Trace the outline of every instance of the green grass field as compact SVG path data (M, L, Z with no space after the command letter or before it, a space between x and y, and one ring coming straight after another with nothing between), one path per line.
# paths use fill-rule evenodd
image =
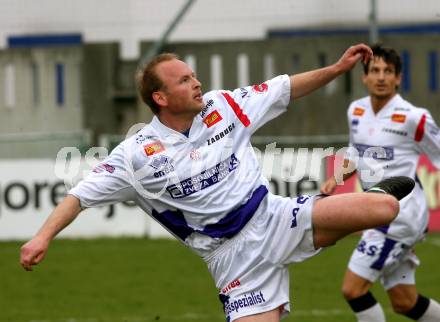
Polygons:
M225 321L215 287L202 260L175 240L119 239L75 240L55 240L45 261L32 272L26 272L20 267L18 258L21 242L0 242L0 322L12 321L43 322L89 322L204 321L210 322ZM354 235L310 260L291 267L291 300L293 312L286 321L327 321L334 322L355 321L339 292L342 276L348 259L358 239ZM418 288L423 294L440 299L440 235L429 235L425 243L418 246L417 253L422 262L417 277ZM389 322L407 321L406 319L393 314L386 296L380 287L375 287L374 293L384 306Z

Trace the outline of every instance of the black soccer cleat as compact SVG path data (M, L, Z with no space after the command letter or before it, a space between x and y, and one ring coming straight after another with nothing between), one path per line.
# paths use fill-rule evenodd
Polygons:
M415 181L409 177L403 176L394 176L396 177L391 177L383 180L376 184L366 191L367 192L382 193L391 194L399 200L403 199L406 196L412 191L415 185Z

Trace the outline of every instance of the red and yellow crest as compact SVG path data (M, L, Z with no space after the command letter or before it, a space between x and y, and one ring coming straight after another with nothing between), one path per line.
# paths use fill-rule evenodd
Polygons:
M222 120L222 118L218 111L216 110L207 115L203 121L206 125L209 128L215 124Z
M144 150L147 156L150 156L163 151L166 150L160 141L155 141L155 142L148 144L144 146Z

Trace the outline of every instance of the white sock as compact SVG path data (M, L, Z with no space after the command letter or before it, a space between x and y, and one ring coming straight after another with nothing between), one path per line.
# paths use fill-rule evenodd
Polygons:
M366 310L355 313L358 322L385 322L385 316L382 308L380 304L376 303L375 305ZM431 322L431 320L426 320L426 322ZM424 319L423 322L425 322Z
M440 320L440 304L436 301L434 299L430 299L430 302L428 307L424 314L416 321L423 322L439 322Z

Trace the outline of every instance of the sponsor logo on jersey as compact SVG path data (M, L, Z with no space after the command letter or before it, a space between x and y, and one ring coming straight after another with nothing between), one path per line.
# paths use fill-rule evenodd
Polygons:
M206 117L203 121L206 125L209 128L222 120L222 118L218 111L216 110L207 115Z
M115 167L110 165L106 163L101 163L92 170L92 172L99 173L106 171L106 172L113 173L115 171Z
M253 91L259 94L264 93L268 91L268 84L266 83L261 83L263 84L253 85L252 87Z
M247 89L245 88L240 88L239 91L240 89L241 97L242 99L250 95L249 94L249 93Z
M137 135L135 140L137 144L140 144L147 140L150 140L156 138L153 136L141 134L139 134Z
M358 116L363 116L365 112L365 109L360 107L356 107L353 112L353 115Z
M248 293L236 298L231 299L229 296L224 302L224 307L225 313L228 317L233 311L238 312L245 308L254 306L266 302L266 300L262 291L258 292L252 292Z
M402 136L407 136L408 134L406 131L402 131L394 129L388 128L383 128L382 131L383 132L389 133Z
M214 102L212 99L209 99L207 103L205 105L200 114L201 118L203 119L205 116L209 108L213 106Z
M351 122L352 127L355 127L359 125L359 119L353 119Z
M148 144L144 146L144 150L147 156L150 156L163 151L166 150L160 141L155 141L155 142Z
M170 157L163 155L160 156L152 158L154 159L148 164L152 167L158 171L154 172L153 176L157 178L161 177L165 175L174 171L174 166L172 165L172 161Z
M221 288L221 293L226 294L233 289L241 285L240 281L238 278L230 283L225 287L222 290Z
M400 114L394 113L396 114L392 114L391 120L394 122L403 123L406 121L406 115L404 114Z
M218 133L214 136L208 139L207 141L208 145L210 145L220 140L230 133L235 129L235 124L233 123L226 128L222 131Z
M233 153L231 156L212 167L205 170L199 174L188 178L176 184L173 184L167 187L166 189L173 199L183 198L216 184L227 178L229 174L235 170L238 166L240 162Z
M406 112L410 111L410 108L399 107L395 107L394 110L395 111L406 111Z
M394 158L394 148L385 146L386 147L378 146L373 146L362 144L354 144L354 146L358 151L360 157L371 158L379 160L393 160Z

